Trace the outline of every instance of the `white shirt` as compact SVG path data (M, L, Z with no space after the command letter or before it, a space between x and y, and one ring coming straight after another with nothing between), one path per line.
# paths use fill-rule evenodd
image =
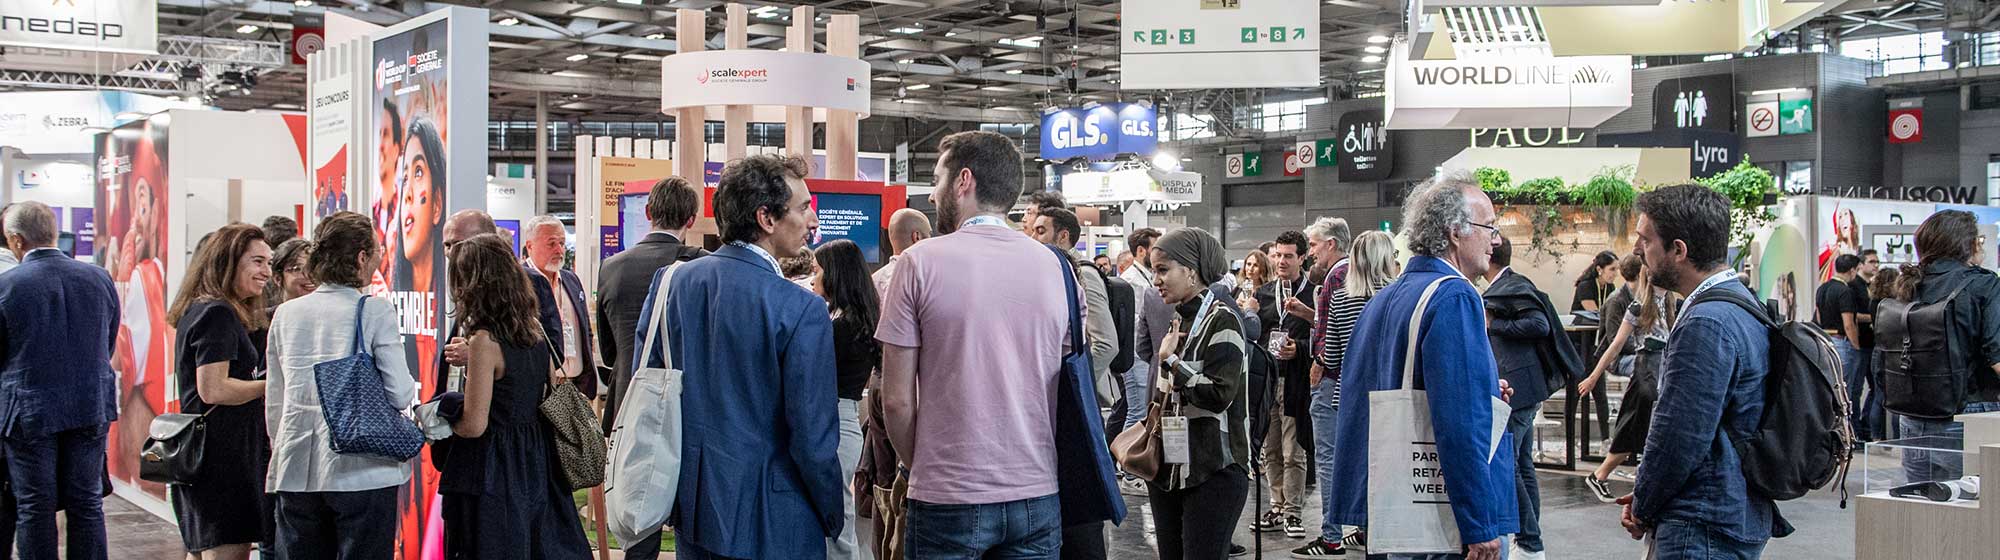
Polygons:
M414 462L364 456L335 454L330 448L330 431L323 418L313 366L352 355L355 346L353 317L360 294L355 288L330 284L280 305L271 324L266 359L273 367L269 370L264 404L272 451L265 488L266 492L343 492L380 489L404 484L411 478ZM417 398L417 386L406 361L402 336L398 331L397 311L388 299L370 298L366 306L361 335L373 357L391 402L406 414Z
M886 299L890 282L893 278L900 255L890 256L890 260L872 275L871 279L878 293L878 298Z

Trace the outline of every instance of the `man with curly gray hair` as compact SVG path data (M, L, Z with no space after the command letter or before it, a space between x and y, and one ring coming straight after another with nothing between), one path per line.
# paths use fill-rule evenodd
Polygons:
M1419 471L1441 473L1441 482L1428 476L1378 481L1384 487L1413 484L1450 490L1433 498L1449 502L1458 535L1425 535L1407 526L1369 527L1371 552L1398 556L1389 543L1441 536L1464 545L1460 553L1442 557L1493 560L1500 557L1503 536L1517 532L1515 461L1505 454L1488 454L1492 448L1511 449L1509 434L1494 434L1495 423L1509 415L1486 330L1485 308L1468 278L1483 274L1499 239L1494 206L1468 174L1444 174L1427 181L1408 200L1404 226L1414 255L1400 279L1384 289L1368 304L1354 328L1342 370L1343 393L1359 398L1363 405L1339 407L1334 480L1349 481L1335 487L1330 515L1336 524L1368 525L1370 408L1364 394L1403 388L1406 349L1424 358L1411 369L1415 385L1425 391L1435 435L1435 462L1420 461Z

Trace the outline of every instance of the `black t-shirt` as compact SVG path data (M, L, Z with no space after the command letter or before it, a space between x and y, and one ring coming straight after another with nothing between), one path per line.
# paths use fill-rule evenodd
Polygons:
M834 320L833 331L836 362L838 397L842 399L859 400L872 372L880 365L882 352L880 345L873 340L872 329L867 329L853 321Z
M251 335L230 305L218 300L207 300L191 304L176 325L178 341L177 372L181 412L200 415L210 407L202 401L196 388L196 369L202 365L221 362L229 362L229 377L242 380L254 380L264 361Z
M1817 322L1823 329L1839 333L1840 338L1846 336L1843 313L1858 313L1858 308L1852 287L1846 282L1836 279L1831 279L1821 285L1815 295Z
M1583 303L1588 301L1599 305L1600 312L1603 308L1605 286L1597 283L1595 279L1585 278L1578 281L1575 285L1575 289L1572 301L1571 312L1586 310ZM1618 318L1610 318L1606 321L1614 321Z
M1877 301L1871 298L1869 281L1857 275L1850 284L1856 307L1857 319L1857 324L1859 331L1858 347L1864 349L1873 348L1874 338L1874 327L1872 322L1861 322L1859 315L1867 314L1872 317Z

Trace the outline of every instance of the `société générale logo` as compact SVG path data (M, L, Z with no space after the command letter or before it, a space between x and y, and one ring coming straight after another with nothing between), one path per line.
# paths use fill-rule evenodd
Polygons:
M125 26L121 24L97 21L79 20L73 17L53 18L4 14L0 14L0 32L16 32L44 36L75 36L94 37L101 41L121 38L125 36ZM51 0L51 7L58 7L66 4L70 7L76 7L76 0Z

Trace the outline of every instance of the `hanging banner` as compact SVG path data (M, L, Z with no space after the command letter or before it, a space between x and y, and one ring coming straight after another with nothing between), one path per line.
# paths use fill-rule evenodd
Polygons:
M1511 56L1443 60L1409 60L1409 45L1400 41L1392 45L1386 85L1387 126L1392 129L1537 128L1554 127L1588 128L1596 126L1631 107L1632 73L1630 56L1544 57Z
M1060 161L1075 157L1106 159L1125 153L1148 157L1157 151L1157 114L1151 103L1106 103L1081 108L1052 110L1043 115L1041 123L1041 155L1044 159Z
M1922 99L1914 99L1892 100L1890 103L1888 131L1890 143L1900 144L1922 142Z
M1121 35L1121 88L1128 89L1262 88L1267 87L1316 87L1320 85L1320 4L1318 0L1150 0L1142 2L1123 2L1120 9Z
M370 44L366 41L351 41L310 55L307 70L310 104L307 108L308 126L308 165L313 205L308 227L316 225L320 219L337 212L355 209L354 202L359 197L352 179L360 175L363 154L357 153L371 131L357 121L358 116L371 114L367 104L372 97L361 92L371 80L371 73L362 69ZM379 169L394 170L395 162L378 163Z
M1658 130L1681 128L1698 128L1725 131L1735 131L1733 109L1736 96L1733 74L1726 73L1664 80L1655 86L1653 94L1653 129Z
M1347 112L1338 119L1336 131L1340 136L1339 180L1343 182L1362 182L1383 180L1390 176L1393 167L1392 150L1384 120L1384 111L1377 109Z
M851 110L865 119L872 110L870 68L865 60L820 53L799 53L764 50L712 50L676 54L662 59L661 109L666 112L689 107L706 107L709 120L723 120L722 107L729 105L753 106L752 122L784 122L784 107L814 108L815 120L824 120L827 109Z
M157 53L158 4L156 0L0 0L0 46L61 48L86 51L149 54Z
M110 133L97 135L95 214L102 241L96 243L95 262L109 271L119 294L121 312L111 366L118 379L118 420L112 424L107 441L107 466L110 478L122 487L139 489L139 502L149 499L165 505L168 496L166 486L139 479L139 455L154 417L179 410L176 401L168 397L168 378L173 375L173 334L165 313L173 293L169 282L184 272L169 267L185 261L169 254L169 236L182 229L169 221L169 205L182 195L168 188L168 146L170 118L164 114L122 125Z

